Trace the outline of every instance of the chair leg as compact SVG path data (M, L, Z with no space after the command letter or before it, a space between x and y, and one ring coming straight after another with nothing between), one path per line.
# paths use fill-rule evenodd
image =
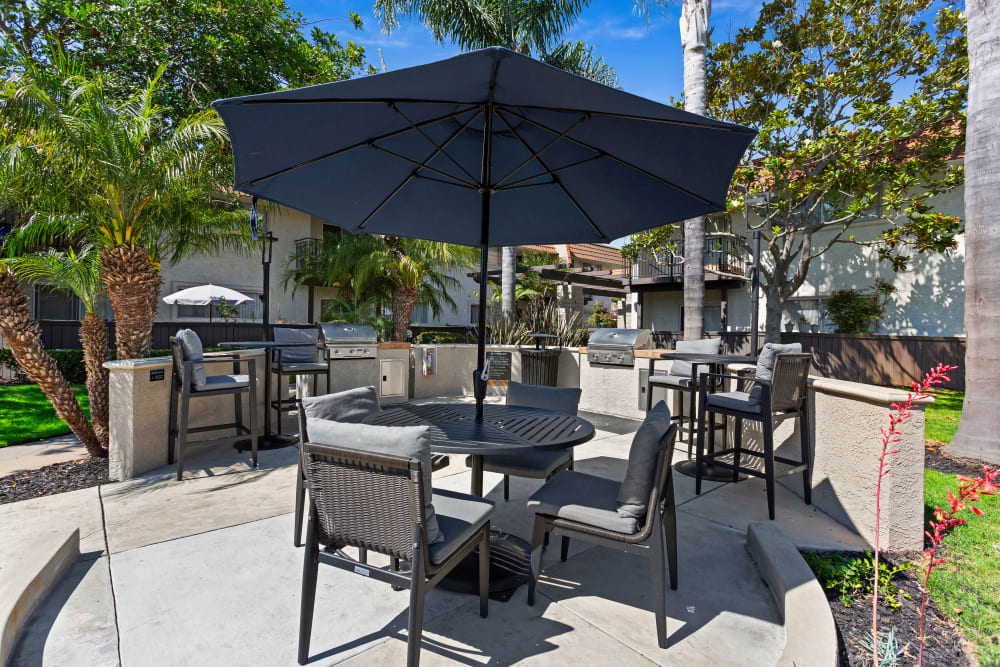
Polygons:
M479 581L480 613L481 617L486 618L488 615L488 604L490 584L490 533L489 524L483 528L482 540L479 549L478 569Z
M509 500L509 475L504 474L503 479L503 495L505 502Z
M252 466L256 468L258 465L258 453L259 437L257 431L257 404L255 379L252 378L250 382L248 397L249 426L251 443L252 459Z
M399 572L400 568L400 560L395 557L390 557L390 570L393 572ZM398 591L403 590L403 588L394 584L391 587L393 591Z
M311 508L307 533L306 548L304 554L304 559L300 617L298 659L300 665L306 664L308 658L312 624L314 611L318 569L318 546L315 509Z
M189 390L183 387L180 399L178 426L176 442L177 480L181 481L183 477L184 457L184 450L186 445L187 435L187 429L189 410Z
M426 578L424 574L424 567L419 550L415 550L411 572L410 603L409 607L407 667L417 667L419 663L422 632L424 599L426 594Z
M799 418L802 463L806 466L802 473L803 477L803 495L805 504L811 505L811 469L812 465L811 448L811 442L807 409L806 404L807 400L803 402Z
M774 469L775 463L774 459L773 430L772 418L770 414L765 412L762 424L763 428L765 478L768 508L768 512L770 520L775 520L775 474Z
M547 533L543 517L536 515L533 529L530 562L530 574L528 584L528 605L533 606L535 602L535 597L537 582L540 576L542 549L542 544Z
M363 564L367 564L367 549L364 547L359 547L359 559L358 557L359 562Z
M278 374L277 396L276 419L277 423L276 428L277 435L282 435L283 407L282 401L287 393L288 386L287 377L279 373Z
M651 540L650 566L651 570L655 618L658 644L660 648L667 648L666 619L666 587L665 582L666 560L664 556L665 548L665 540L662 527L654 524ZM659 524L659 518L654 518L655 523Z
M741 464L742 430L743 422L742 418L735 418L734 435L734 443L733 447L734 451L733 456L734 467L732 480L734 483L739 481L739 468Z
M568 557L568 553L570 538L566 536L561 536L561 545L560 560L564 563Z
M696 495L700 495L702 483L702 472L704 445L705 419L705 408L704 401L700 401L698 410L699 414L698 419L698 431L696 453Z
M171 386L171 391L169 407L168 426L167 459L167 464L171 466L174 462L174 455L175 441L177 433L177 419L179 390L175 386Z
M295 509L295 525L294 530L293 545L297 547L301 546L301 538L304 504L306 489L306 484L303 476L301 456L300 457L298 467L296 488Z
M667 499L662 520L668 565L669 565L670 586L672 590L677 590L678 586L678 564L677 541L676 516L675 502L673 496L673 489L668 490L670 494Z

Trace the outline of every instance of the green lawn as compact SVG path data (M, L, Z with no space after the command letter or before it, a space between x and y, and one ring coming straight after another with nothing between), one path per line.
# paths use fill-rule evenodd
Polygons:
M964 392L944 389L939 389L933 392L935 400L933 404L928 406L926 410L925 439L945 443L949 443L955 435L961 414L964 397Z
M57 417L54 410L43 392L35 385L0 385L0 447L68 433L71 432L67 424ZM85 412L89 415L87 395L84 385L73 385L74 391L83 406Z
M968 639L978 647L980 665L1000 665L1000 495L984 496L977 506L987 513L981 518L968 511L961 516L969 523L955 528L944 540L945 550L939 552L946 561L935 569L930 582L931 597L945 614L960 627ZM925 470L925 502L929 518L934 506L947 507L947 488L957 491L958 486L954 475L948 475L932 470Z

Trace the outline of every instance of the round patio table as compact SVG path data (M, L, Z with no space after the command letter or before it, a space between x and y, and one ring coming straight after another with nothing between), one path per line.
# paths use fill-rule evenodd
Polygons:
M475 423L475 404L444 403L440 404L406 405L378 412L363 420L366 424L389 426L429 426L432 451L470 455L472 460L471 494L483 496L483 454L523 451L529 449L566 449L586 442L593 438L595 430L591 423L574 415L529 407L485 404L483 408L483 423ZM508 600L520 585L527 582L530 572L530 544L524 539L493 528L490 541L490 596L496 599ZM478 571L477 556L475 551L443 579L440 586L453 590L473 594L478 593Z
M475 422L475 404L443 403L439 404L405 405L377 412L363 420L368 424L387 426L428 426L432 452L466 454L472 456L472 471L471 494L483 496L483 455L504 452L525 451L529 449L566 449L586 442L593 438L595 430L591 423L577 416L531 407L484 404L483 423Z
M690 353L672 352L659 354L659 359L687 362L691 364L691 372L692 390L690 394L690 402L688 432L690 438L695 438L694 415L699 384L697 367L706 365L710 367L709 372L720 372L712 369L720 369L730 365L743 364L756 364L756 357L737 355ZM713 465L710 459L702 464L702 479L712 481L729 482L733 481L733 472ZM678 462L674 467L678 472L693 477L697 476L697 462L692 459L687 461ZM709 452L715 452L714 441L715 425L714 418L710 429ZM650 360L650 377L653 372L653 360ZM709 390L713 389L710 382Z

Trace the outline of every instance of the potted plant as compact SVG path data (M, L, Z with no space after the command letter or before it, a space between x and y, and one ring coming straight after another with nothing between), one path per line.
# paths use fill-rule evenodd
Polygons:
M788 334L789 333L793 332L794 328L794 323L790 320L785 323L785 330Z
M799 316L799 333L809 333L809 321L803 316Z

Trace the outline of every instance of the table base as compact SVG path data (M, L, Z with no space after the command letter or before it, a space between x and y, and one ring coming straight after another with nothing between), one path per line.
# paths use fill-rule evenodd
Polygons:
M263 451L274 450L292 446L298 443L298 436L274 435L271 436L260 436L258 439L258 451ZM247 452L251 450L251 443L249 439L245 439L234 442L234 448L241 452Z
M520 586L527 583L530 573L530 545L525 539L492 528L490 538L490 599L505 602L509 600ZM456 592L478 595L478 548L460 563L437 585L442 588Z
M702 463L702 481L729 482L733 482L733 471L722 467L713 465L709 460ZM677 472L693 478L697 476L697 462L694 460L676 462L673 467ZM746 475L740 474L738 478L739 482L748 478Z

